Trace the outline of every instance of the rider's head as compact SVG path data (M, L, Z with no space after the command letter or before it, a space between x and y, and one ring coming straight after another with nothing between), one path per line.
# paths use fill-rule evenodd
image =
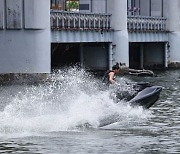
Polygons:
M113 66L112 69L115 73L119 73L120 70L119 63L115 63L117 64Z

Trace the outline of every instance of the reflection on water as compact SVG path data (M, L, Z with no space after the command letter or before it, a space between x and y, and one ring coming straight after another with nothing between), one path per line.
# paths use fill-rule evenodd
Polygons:
M140 77L130 76L117 78L121 86L121 90L133 93L133 88L125 83L128 82L138 82L140 81L149 82L154 85L159 85L164 87L160 98L150 110L144 110L140 107L136 108L132 108L123 101L117 105L111 96L113 91L109 90L102 91L100 84L100 80L83 70L76 68L70 68L65 70L61 70L51 75L44 82L37 84L29 83L21 78L13 83L0 86L0 153L154 153L176 153L180 152L180 139L179 135L180 131L180 122L179 118L180 112L180 99L178 94L180 93L180 71L176 70L174 71L158 72L158 77ZM100 124L104 118L110 117L117 114L115 123L99 128Z

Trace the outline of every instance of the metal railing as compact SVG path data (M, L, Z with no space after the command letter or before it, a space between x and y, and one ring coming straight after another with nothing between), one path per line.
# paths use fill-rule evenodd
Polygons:
M109 14L102 14L88 13L70 12L65 11L51 10L51 20L50 18L51 25L51 29L54 30L110 30L111 28L111 15Z
M156 32L167 31L166 26L166 18L162 17L157 17L141 16L128 16L127 24L128 30L129 32L142 31L149 32L147 31L154 32L152 31Z

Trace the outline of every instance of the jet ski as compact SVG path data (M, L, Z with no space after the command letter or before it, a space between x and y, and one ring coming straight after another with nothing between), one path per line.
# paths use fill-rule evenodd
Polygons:
M142 107L147 109L150 108L159 98L161 90L162 92L162 87L160 86L149 86L151 87L147 87L145 88L141 91L137 93L135 97L134 97L129 101L127 102L132 106L142 106Z
M139 91L135 94L135 96L128 101L127 101L132 107L141 106L145 109L147 109L151 107L151 106L155 104L155 103L158 99L162 90L162 87L160 86L150 86L150 85L146 83L141 83L143 84L138 84ZM117 113L113 113L113 114L107 117L103 118L100 122L100 123L99 127L103 128L103 127L116 122L119 121L119 114ZM121 102L120 100L119 104Z
M143 82L135 85L134 88L136 92L132 95L127 94L119 95L117 93L116 97L120 97L117 99L122 100L125 98L126 101L127 99L126 103L128 103L133 107L141 106L145 109L147 109L151 107L151 106L155 104L155 103L159 98L160 94L162 90L162 87L160 86L153 86L148 83L143 83ZM116 122L119 121L119 114L117 113L113 113L113 114L107 117L103 118L100 122L100 123L99 127L103 128L103 127ZM119 103L121 103L121 101L116 102Z
M120 103L122 99L123 100L128 103L132 106L141 106L146 109L150 108L158 99L160 95L161 90L162 92L162 87L160 86L153 86L151 85L147 82L141 82L139 83L138 83L133 86L134 92L133 94L126 91L120 92L122 91L116 91L116 97L118 101L115 102Z

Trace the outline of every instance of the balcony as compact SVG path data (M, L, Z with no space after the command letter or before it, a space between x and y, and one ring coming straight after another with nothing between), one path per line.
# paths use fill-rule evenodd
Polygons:
M51 24L51 29L54 30L59 31L63 30L80 31L78 30L85 31L107 31L112 30L111 21L111 14L103 14L89 13L71 12L56 10L51 10L51 20L50 18ZM127 27L129 32L167 32L166 23L166 18L162 17L139 16L134 16L128 15L127 22Z
M165 32L167 31L166 24L166 18L162 17L158 17L142 16L128 16L127 23L127 27L129 32Z
M102 14L88 13L72 12L53 10L51 10L51 20L50 18L51 25L51 29L54 30L73 30L71 31L81 30L86 31L84 30L91 31L98 31L111 30L111 15L109 14Z

